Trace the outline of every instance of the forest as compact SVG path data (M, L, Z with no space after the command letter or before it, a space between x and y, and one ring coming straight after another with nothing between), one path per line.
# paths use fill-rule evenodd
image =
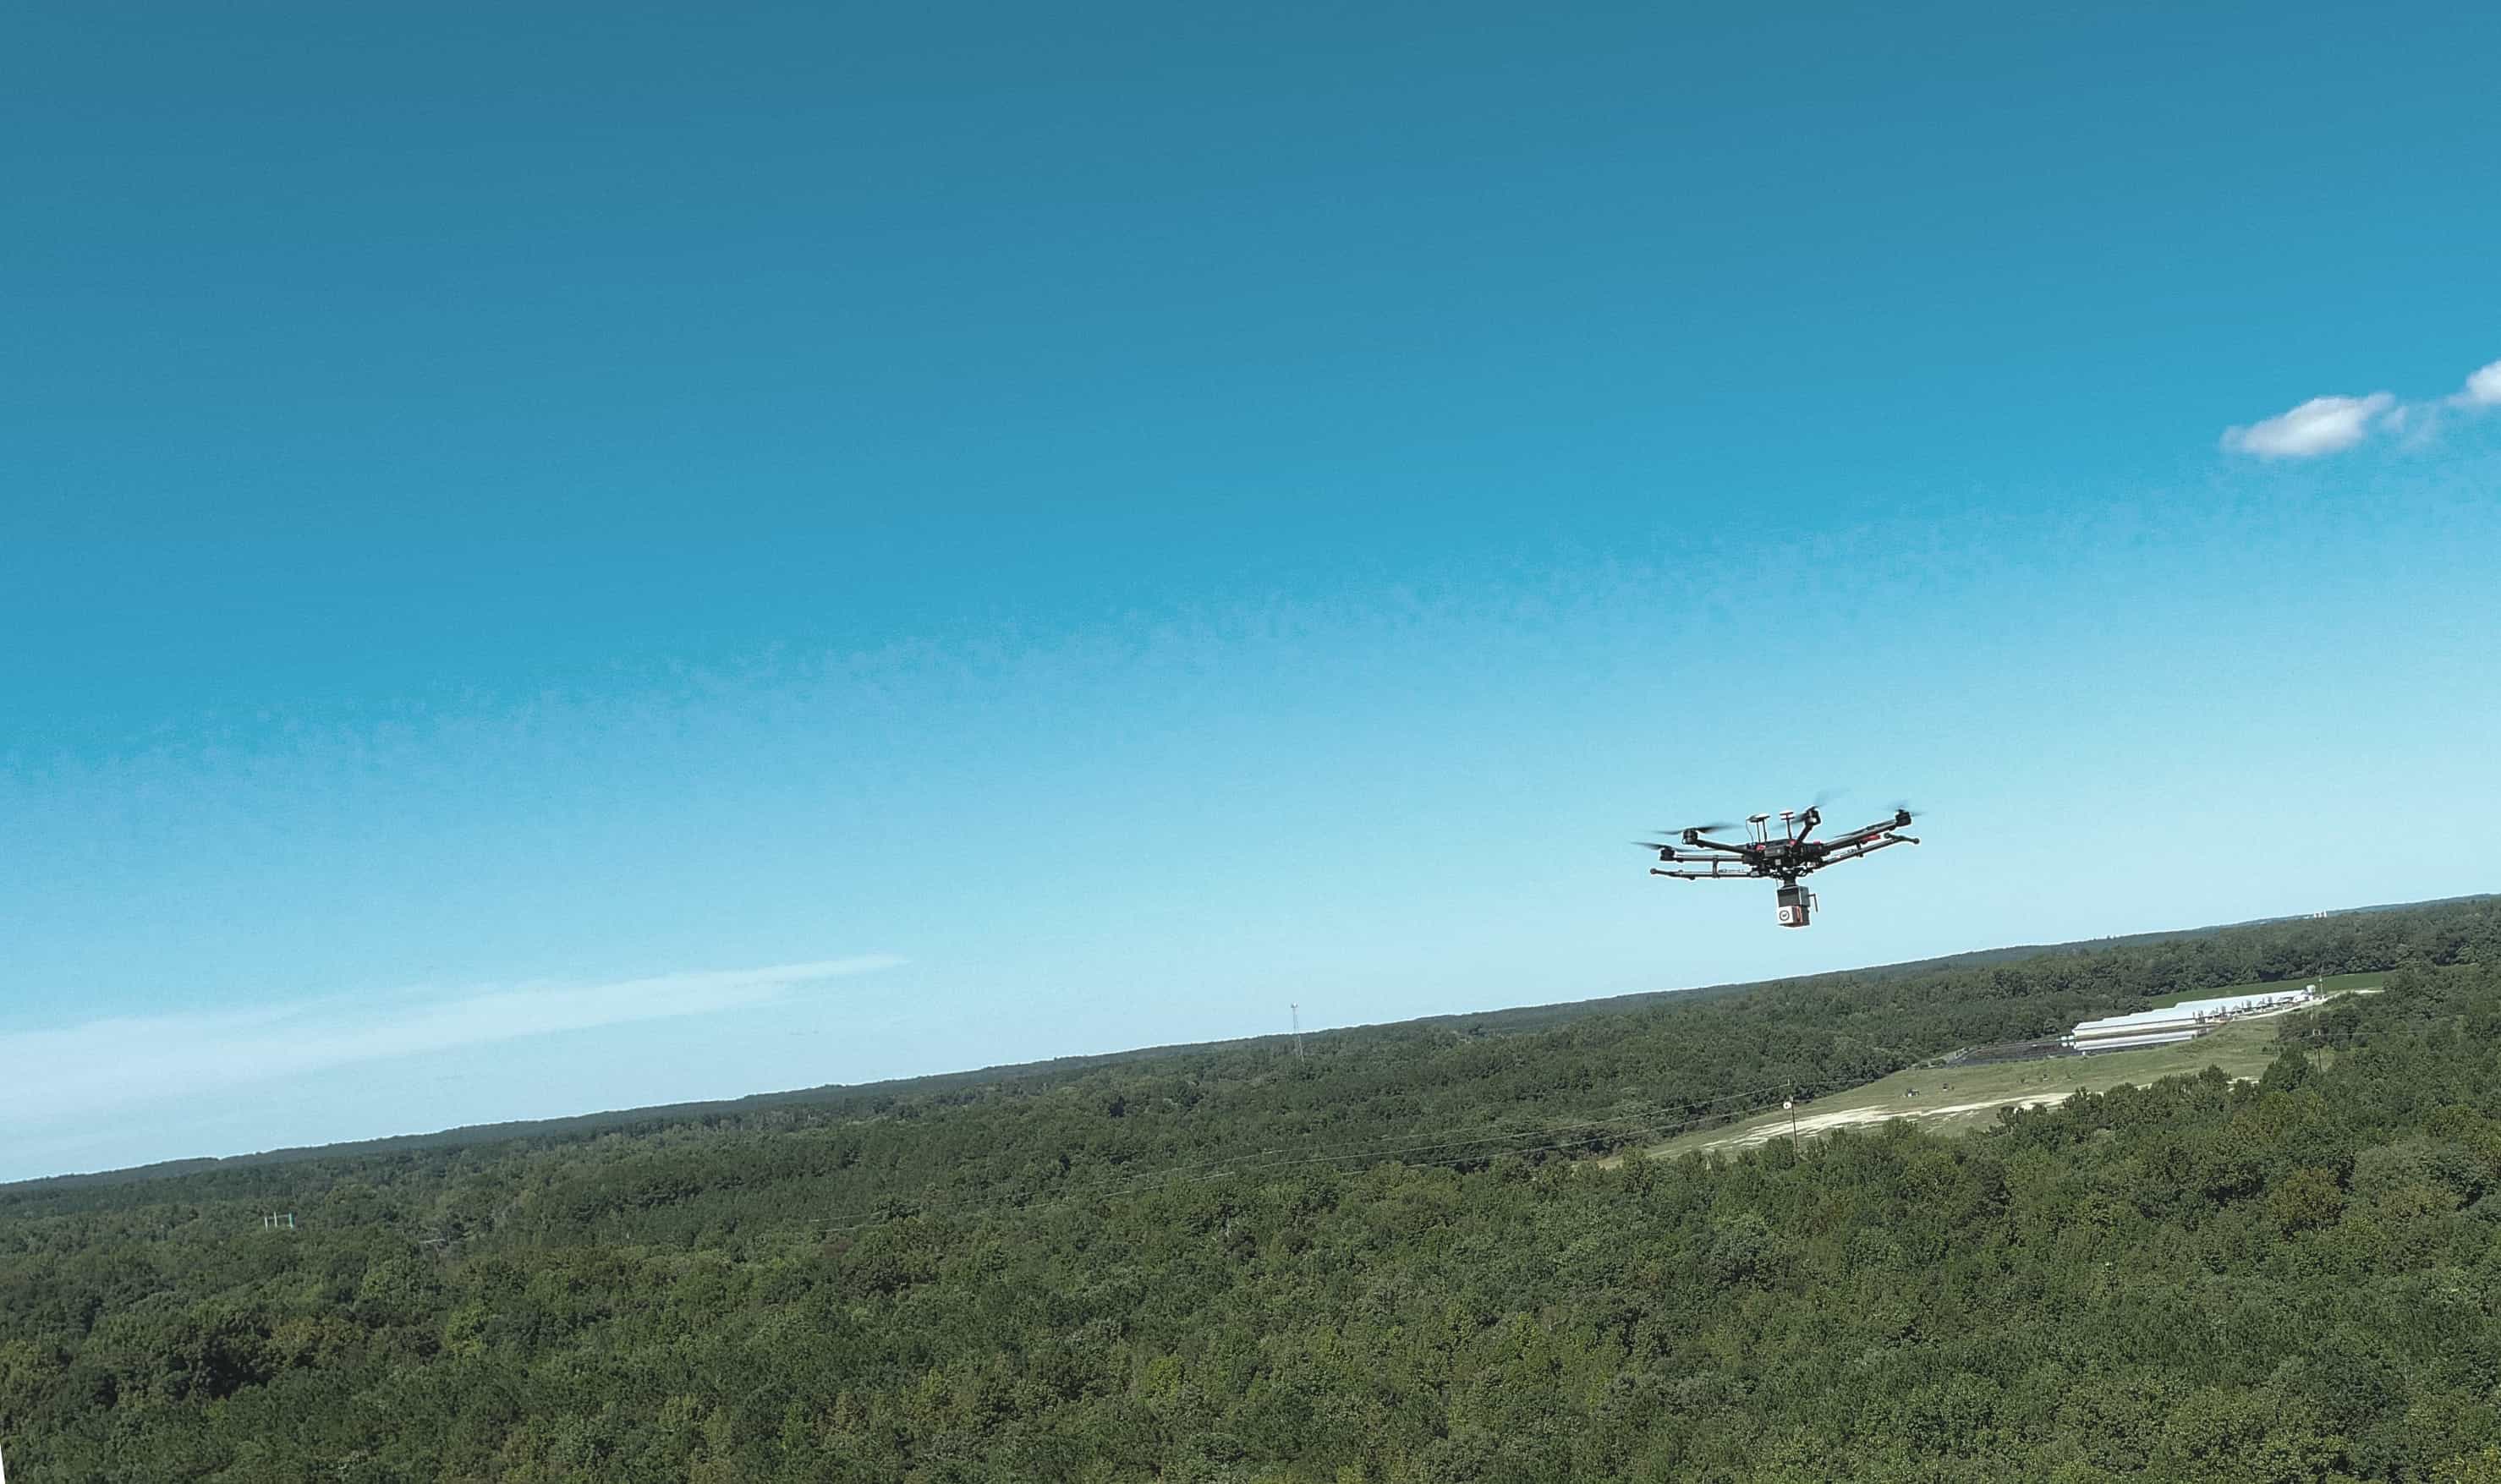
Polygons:
M2477 899L1574 1009L1469 1017L1217 1046L334 1151L127 1179L36 1182L0 1190L0 1440L14 1480L1198 1480L1391 1484L1622 1479L2412 1481L2501 1484L2501 901ZM1900 1123L1721 1157L1642 1158L1670 1134L2189 990L2386 970L2386 990L2282 1021L2282 1052L2256 1082L2208 1072L2004 1115L1992 1131L1947 1138Z

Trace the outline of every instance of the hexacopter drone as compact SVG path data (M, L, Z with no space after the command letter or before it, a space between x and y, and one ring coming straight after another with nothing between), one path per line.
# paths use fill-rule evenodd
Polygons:
M1773 878L1782 883L1778 891L1778 922L1784 928L1806 928L1817 904L1816 895L1799 884L1799 878L1824 867L1859 857L1893 844L1920 842L1897 832L1911 825L1915 811L1898 806L1891 818L1822 841L1809 838L1821 821L1819 808L1812 805L1805 809L1754 814L1746 821L1751 840L1743 842L1711 840L1710 834L1735 829L1734 823L1723 822L1686 827L1676 833L1681 843L1635 841L1642 847L1657 851L1660 862L1677 863L1681 869L1652 868L1650 874L1686 879Z

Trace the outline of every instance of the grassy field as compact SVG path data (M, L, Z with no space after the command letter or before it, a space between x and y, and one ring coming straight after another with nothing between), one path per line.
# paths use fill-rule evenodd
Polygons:
M2379 988L2387 976L2384 971L2312 978L2299 978L2270 983L2253 983L2192 991L2148 1002L2151 1007L2161 1008L2194 1000L2203 1000L2247 995L2289 992L2312 983L2319 984L2322 994L2351 990Z
M2276 1016L2232 1023L2190 1041L2135 1050L1980 1066L1909 1071L1798 1106L1795 1117L1798 1134L1808 1137L1838 1127L1866 1125L1900 1117L1917 1117L1925 1128L1950 1134L1995 1126L1998 1106L2013 1103L2056 1102L2079 1090L2100 1091L2121 1084L2148 1084L2167 1076L2196 1073L2212 1064L2233 1077L2257 1077L2277 1054L2276 1033L2286 1017ZM1672 1158L1688 1152L1745 1147L1790 1134L1790 1114L1776 1111L1720 1127L1687 1134L1648 1150L1651 1157Z

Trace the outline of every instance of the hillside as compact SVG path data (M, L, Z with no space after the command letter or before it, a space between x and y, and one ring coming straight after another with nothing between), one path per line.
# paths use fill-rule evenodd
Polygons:
M1716 1127L1698 1129L1642 1152L1639 1157L1671 1158L1688 1152L1706 1153L1756 1146L1780 1138L1816 1138L1842 1127L1862 1131L1898 1118L1914 1121L1926 1133L1960 1134L1999 1126L2003 1107L2052 1105L2078 1094L2102 1094L2123 1086L2150 1086L2171 1076L2192 1076L2212 1067L2233 1080L2257 1079L2275 1062L2286 1038L2301 1039L2316 1025L2316 1010L2303 1010L2299 1025L2281 1024L2274 1016L2232 1023L2187 1042L2082 1057L2069 1055L1967 1066L1932 1064L1896 1072L1869 1083ZM2332 1061L2333 1052L2320 1051L2320 1062ZM2382 975L2342 976L2379 980Z
M1232 1054L1274 1057L1291 1041L1287 1036L1269 1036L1227 1041L1164 1045L881 1081L761 1093L733 1100L654 1105L560 1118L474 1125L383 1138L165 1162L138 1168L0 1182L0 1196L99 1183L160 1178L266 1164L393 1156L418 1150L585 1138L613 1133L648 1133L674 1124L712 1124L787 1105L873 1106L1005 1084L1028 1089L1166 1059L1199 1065ZM2104 938L2058 944L2009 946L1868 968L1842 973L1724 984L1438 1016L1307 1034L1305 1047L1327 1056L1358 1055L1373 1042L1394 1043L1440 1035L1478 1037L1552 1029L1588 1016L1618 1015L1667 1004L1685 1006L1756 991L1791 993L1888 978L1927 978L1960 970L2203 940L2288 922L2339 919L2369 913L2419 914L2501 900L2485 895L2415 904L2357 907L2339 913ZM2237 962L2279 979L2300 972L2227 948L2222 958L2184 958L2152 964L2149 970L2168 990L2146 1001L2149 1006L2216 990L2206 977L2229 970L2213 966ZM2385 933L2362 932L2358 946L2335 949L2362 963L2403 947Z
M647 1125L390 1147L0 1193L0 1444L25 1478L1408 1481L1602 1479L2465 1479L2501 1463L2490 1387L2501 1372L2501 906L2475 901L1924 970L1837 975L1584 1013L1508 1033L1445 1022L1316 1038L1306 1058L1256 1042L657 1117ZM2005 1113L1974 1138L1944 1138L1912 1126L1601 1168L1798 1089L1834 1097L1962 1045L2009 1040L2200 988L2328 973L2386 973L2384 993L2339 999L2241 1083L2216 1070Z

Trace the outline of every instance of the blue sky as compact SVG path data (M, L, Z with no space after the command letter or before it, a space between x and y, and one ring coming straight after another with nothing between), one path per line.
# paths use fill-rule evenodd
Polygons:
M2490 888L2501 414L2501 342L2488 83L2501 16L2464 7L2305 14L2277 6L2048 16L1987 6L1700 15L1647 8L753 8L717 12L250 6L20 11L0 52L9 312L0 392L0 1178L1269 1031L1525 1004ZM1651 828L1796 802L1831 786L1838 819L1920 804L1927 845L1831 873L1812 933L1773 928L1768 888L1654 883L1626 841Z

